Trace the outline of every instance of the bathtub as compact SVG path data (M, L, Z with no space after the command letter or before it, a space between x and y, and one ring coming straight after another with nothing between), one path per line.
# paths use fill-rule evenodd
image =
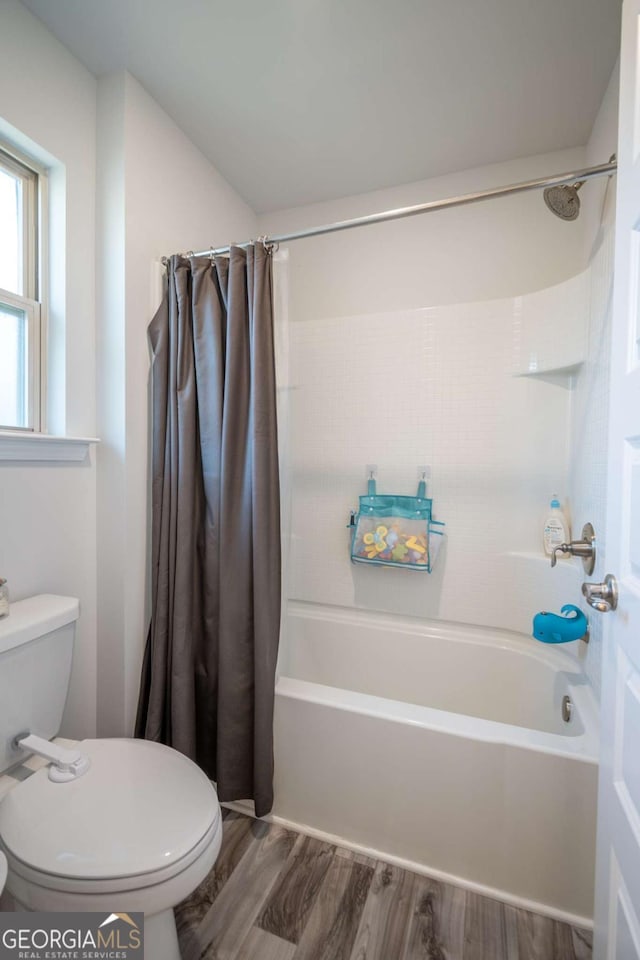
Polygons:
M588 925L592 917L598 749L598 708L575 655L579 640L563 651L514 633L449 624L427 625L422 621L302 603L290 603L275 708L275 818L303 830L403 866L578 925ZM567 695L571 701L571 720L562 719L562 702Z

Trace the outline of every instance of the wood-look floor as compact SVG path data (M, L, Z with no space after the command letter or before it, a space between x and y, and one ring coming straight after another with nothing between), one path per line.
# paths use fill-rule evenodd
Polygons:
M485 898L471 892L418 875L313 838L231 812L226 812L222 848L214 869L196 891L175 910L183 960L591 960L591 935L586 931Z

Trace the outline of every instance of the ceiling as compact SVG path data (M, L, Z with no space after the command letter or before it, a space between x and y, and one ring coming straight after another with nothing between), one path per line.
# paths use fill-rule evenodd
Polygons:
M257 213L355 194L481 165L585 144L618 54L621 0L256 0L24 0L25 4L96 75L126 68L134 75Z

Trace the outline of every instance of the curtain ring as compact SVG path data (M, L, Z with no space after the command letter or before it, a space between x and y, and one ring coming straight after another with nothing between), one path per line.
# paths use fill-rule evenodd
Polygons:
M258 240L263 246L268 255L271 255L279 250L279 243L275 243L271 241L267 235L263 235L258 238Z

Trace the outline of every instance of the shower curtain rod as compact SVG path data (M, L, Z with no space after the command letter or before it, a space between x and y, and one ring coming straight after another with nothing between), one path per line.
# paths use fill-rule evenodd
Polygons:
M597 178L601 176L612 175L617 171L617 162L612 158L609 162L580 170L544 178L540 178L504 186L395 209L285 234L270 236L263 236L258 239L268 246L290 241L337 232L354 228L408 217L456 206L460 206L497 197ZM181 256L187 257L213 256L228 254L232 246L247 247L256 241L250 240L228 246L204 250L196 252L189 251ZM167 264L167 258L162 257L163 263Z

